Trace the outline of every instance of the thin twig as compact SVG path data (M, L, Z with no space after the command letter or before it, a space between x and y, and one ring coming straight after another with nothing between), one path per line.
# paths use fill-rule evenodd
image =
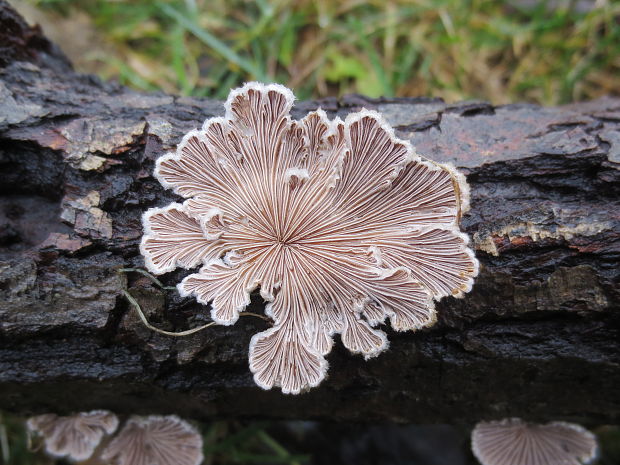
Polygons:
M251 312L240 312L239 315L242 316L251 316L259 318L269 323L273 323L273 320L267 316Z
M207 328L216 324L215 322L211 322L205 325L188 330L179 332L173 332L162 330L150 324L146 317L142 311L139 304L127 290L122 290L123 294L134 308L137 312L144 325L148 328L160 334L177 337L186 336L196 333Z
M122 268L117 270L118 273L125 273L136 272L141 274L149 279L159 287L165 290L176 290L176 287L172 286L166 286L154 276L145 270L137 268Z
M202 326L179 332L172 332L159 329L149 323L139 304L131 294L127 290L122 290L123 294L134 308L137 312L141 320L146 327L160 334L177 337L186 336L196 333L217 324L217 323L213 321ZM250 312L241 312L239 316L253 316L264 320L268 322L272 321L266 316Z
M160 334L176 337L188 336L194 334L207 328L216 325L217 323L213 321L201 326L187 330L178 332L173 332L160 329L152 325L147 318L136 299L125 289L122 292L125 297L137 312L142 322L147 328ZM116 271L120 273L124 273L137 272L148 278L159 287L164 290L176 290L177 287L165 286L154 276L149 273L145 270L137 268L121 268ZM240 312L238 316L251 316L259 318L272 324L272 320L266 316L251 312Z

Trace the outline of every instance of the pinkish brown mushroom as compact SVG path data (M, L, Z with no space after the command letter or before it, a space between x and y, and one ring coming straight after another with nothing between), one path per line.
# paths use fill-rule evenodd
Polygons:
M482 465L575 465L588 464L596 458L597 452L597 442L594 435L580 426L575 424L562 422L553 422L543 425L526 423L516 417L499 421L478 423L472 433L472 451Z
M202 436L188 423L175 416L151 416L147 417L131 417L122 429L103 451L101 458L106 464L115 465L198 465L203 461L202 446Z
M74 461L81 461L89 459L105 435L113 434L118 425L118 419L113 413L106 411L91 411L61 418L53 414L48 414L32 417L27 422L27 426L30 431L38 434L43 437L46 452L55 457L66 457Z
M226 117L207 119L202 129L191 131L184 137L176 152L157 159L155 174L161 183L187 199L184 203L151 209L143 217L145 233L140 247L148 269L155 274L203 265L199 272L188 276L177 286L182 296L194 295L201 304L211 303L211 318L220 325L233 325L257 288L268 303L265 311L275 322L273 327L251 338L249 360L256 384L265 389L278 385L284 393L297 393L319 384L328 370L325 355L331 351L333 334L340 333L343 344L352 352L372 358L388 347L387 337L376 326L388 320L397 331L415 330L432 325L436 320L433 301L449 295L459 297L470 290L479 265L468 245L468 237L459 231L459 217L468 207L468 189L463 176L452 167L422 160L407 141L398 139L379 113L364 110L330 121L321 109L310 113L301 120L292 120L289 113L295 96L282 85L251 83L231 92L226 104Z

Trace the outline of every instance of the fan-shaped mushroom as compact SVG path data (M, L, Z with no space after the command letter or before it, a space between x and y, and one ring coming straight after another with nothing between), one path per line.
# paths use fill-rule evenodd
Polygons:
M543 425L526 423L516 417L499 421L478 423L472 433L472 451L482 465L578 465L590 463L597 456L597 442L594 435L580 426L575 424L562 422L553 422Z
M66 457L75 461L85 460L90 457L105 435L113 434L118 425L118 419L113 413L106 411L91 411L65 417L59 417L53 414L48 414L32 417L27 422L27 426L30 431L40 434L44 439L45 449L50 455L58 457Z
M207 119L202 129L191 131L184 137L176 152L158 158L155 173L161 184L187 199L184 203L149 210L143 217L145 233L140 247L148 269L155 274L203 265L199 272L187 276L177 287L183 296L194 295L200 303L211 304L211 318L221 325L232 325L250 301L250 293L257 289L268 303L265 312L276 322L273 327L254 336L250 344L250 367L256 383L264 389L279 385L284 393L298 393L321 382L327 370L326 354L332 349L332 336L339 332L346 348L367 358L377 356L388 344L385 333L374 327L388 319L397 331L416 330L433 324L436 320L433 301L449 295L460 297L471 289L479 265L468 245L468 237L459 231L459 217L468 206L468 189L463 176L452 167L427 161L418 156L408 141L398 139L379 113L364 110L330 121L322 110L313 111L301 120L292 120L289 113L295 96L282 85L251 83L231 92L226 104L226 117Z
M175 416L151 416L147 417L131 417L122 429L106 447L101 455L101 459L111 465L198 465L203 461L202 446L202 436L188 423Z

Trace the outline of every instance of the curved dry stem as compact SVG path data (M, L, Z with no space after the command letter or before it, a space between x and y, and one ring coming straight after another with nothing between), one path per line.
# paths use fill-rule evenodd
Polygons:
M273 324L273 320L270 318L264 315L262 315L252 312L240 312L240 316L253 316L261 319L269 323Z
M135 272L139 273L146 277L150 280L160 288L164 290L176 290L176 286L166 286L161 283L157 278L147 271L139 268L121 268L116 271L120 274L122 273L126 274L127 273Z
M178 332L173 332L159 329L151 324L149 322L142 310L139 304L127 290L122 290L123 294L134 308L135 309L144 325L149 329L163 335L178 337L187 336L196 333L216 324L215 322L211 322L202 326L197 327L189 330Z
M217 323L213 321L201 326L187 330L178 332L173 332L160 329L151 324L142 310L139 303L136 300L125 288L122 292L125 297L136 311L143 324L149 329L163 335L177 337L181 337L191 335L201 331L209 327L216 325ZM165 286L155 277L148 272L148 271L137 268L122 268L117 270L118 273L125 273L136 272L141 274L148 278L159 287L164 290L176 290L176 287ZM252 316L263 320L269 323L274 323L271 319L266 316L251 312L240 312L239 316Z

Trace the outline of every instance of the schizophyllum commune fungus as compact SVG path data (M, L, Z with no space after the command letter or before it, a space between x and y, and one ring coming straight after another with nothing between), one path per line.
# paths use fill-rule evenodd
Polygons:
M118 418L112 412L98 410L89 412L83 412L71 416L59 417L54 414L45 414L29 418L27 422L28 431L43 437L46 452L55 457L65 457L73 461L83 461L90 458L105 436L114 433L118 426Z
M203 460L203 444L202 437L196 429L187 422L175 416L156 416L140 417L134 416L128 420L123 428L101 453L101 460L107 464L114 465L199 465Z
M207 119L201 129L187 133L175 152L158 158L154 175L162 184L188 200L147 211L143 218L145 233L140 247L148 270L156 274L203 265L199 272L187 276L177 287L182 296L194 295L201 304L211 303L211 318L220 325L233 325L257 288L267 304L264 312L275 321L273 327L252 337L248 360L256 383L266 390L278 385L284 393L296 393L317 385L324 379L328 365L325 357L332 348L334 334L341 334L342 343L352 352L373 358L389 346L385 332L375 328L388 318L395 331L414 330L432 325L436 320L433 301L449 295L459 297L470 290L479 265L458 224L461 214L468 209L468 188L463 176L450 166L423 160L406 140L400 140L378 112L363 110L332 120L320 109L294 121L289 114L295 98L290 90L277 84L249 83L231 92L225 105L225 117Z
M596 437L590 432L577 424L562 422L553 422L542 425L527 423L518 418L509 418L500 421L484 422L478 423L472 433L471 441L473 453L482 465L578 465L591 463L597 456L598 447Z

